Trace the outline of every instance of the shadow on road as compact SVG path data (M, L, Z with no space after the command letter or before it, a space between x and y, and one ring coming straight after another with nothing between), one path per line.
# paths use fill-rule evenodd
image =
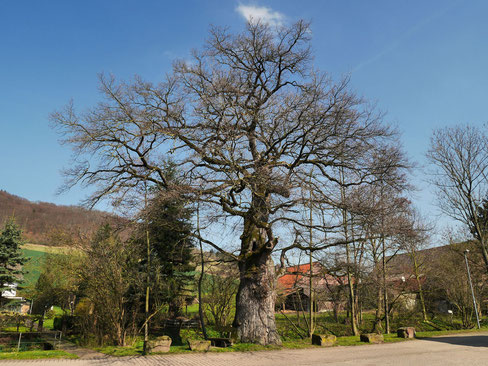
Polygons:
M424 338L421 340L436 342L445 343L464 346L479 347L488 347L488 335L474 335L470 336L450 336L440 337L428 338Z

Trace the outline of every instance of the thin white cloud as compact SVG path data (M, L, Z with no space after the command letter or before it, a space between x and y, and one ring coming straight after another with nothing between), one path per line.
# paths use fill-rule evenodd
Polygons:
M240 4L235 10L247 21L251 23L260 22L267 24L271 26L282 26L285 19L285 16L281 13L277 11L274 11L270 8L251 5L246 5Z
M406 40L430 23L437 19L442 17L446 13L454 7L460 3L460 1L455 1L446 7L441 9L437 11L433 14L423 19L419 22L414 25L391 43L379 52L372 57L360 63L353 68L352 72L356 72L366 66L375 62L380 59L385 55L389 54L397 48Z

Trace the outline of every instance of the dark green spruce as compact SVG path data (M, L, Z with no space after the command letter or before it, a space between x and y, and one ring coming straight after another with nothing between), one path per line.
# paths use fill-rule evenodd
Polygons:
M19 226L15 222L14 218L9 218L6 222L0 234L0 299L2 293L9 288L9 284L18 284L22 282L23 271L22 267L26 260L23 256L21 249L21 245L23 244L22 236L22 232Z

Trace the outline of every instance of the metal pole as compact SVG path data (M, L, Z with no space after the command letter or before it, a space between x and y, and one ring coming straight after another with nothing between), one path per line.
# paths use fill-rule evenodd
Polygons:
M309 316L310 320L309 337L312 338L314 331L314 311L313 276L313 231L312 227L313 223L312 190L312 179L313 169L310 175L310 197L309 205L310 213L309 243L309 263L310 267L309 286L310 290L309 299Z
M143 352L144 356L150 352L148 344L149 336L149 327L148 323L149 319L149 307L150 285L150 256L151 252L150 243L148 222L147 201L147 182L145 179L144 184L145 188L144 201L145 227L146 231L147 257L147 281L146 285L145 308L145 318L144 333Z
M467 248L464 252L464 254L466 265L469 283L470 285L472 295L474 307L474 311L476 315L477 325L478 329L480 329L480 323L477 306L473 288L470 272L467 256L467 255L469 252L469 250Z

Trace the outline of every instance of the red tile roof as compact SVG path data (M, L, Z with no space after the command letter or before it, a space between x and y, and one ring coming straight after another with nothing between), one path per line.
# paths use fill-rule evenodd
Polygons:
M310 270L310 263L288 267L285 274L278 278L278 288L287 293L293 291L298 287L299 288L308 287L308 283ZM341 283L347 283L347 278L341 278L339 279L329 274L325 273L323 266L318 262L313 262L313 270L315 286L323 287L329 285L335 286Z

